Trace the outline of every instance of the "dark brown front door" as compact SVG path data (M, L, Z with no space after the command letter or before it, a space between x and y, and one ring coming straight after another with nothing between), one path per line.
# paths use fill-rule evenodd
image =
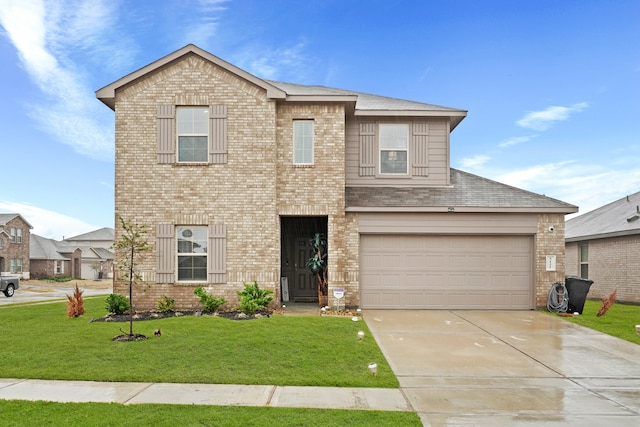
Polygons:
M309 243L310 236L295 236L295 254L294 275L293 292L292 292L294 301L317 301L317 293L316 278L306 266L306 263L312 255L312 248Z

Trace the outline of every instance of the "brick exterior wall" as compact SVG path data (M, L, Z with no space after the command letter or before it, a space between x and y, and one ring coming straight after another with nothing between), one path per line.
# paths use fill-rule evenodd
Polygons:
M626 236L598 239L588 241L567 243L566 247L567 257L567 274L580 276L579 261L579 246L587 243L589 252L588 266L589 270L589 279L594 281L589 291L588 298L593 299L601 299L608 296L617 288L617 301L640 304L640 235Z
M557 282L564 282L565 272L565 220L563 214L539 214L538 221L537 234L535 240L535 301L537 307L545 307L547 303L549 291L552 285ZM556 267L555 271L546 271L546 255L556 255ZM553 231L550 231L550 227L553 227Z
M22 259L22 270L21 277L25 279L30 279L30 248L29 244L30 240L30 226L23 220L21 216L17 216L9 221L0 229L5 232L0 233L0 238L2 241L2 246L0 249L0 261L1 259L0 271L6 273L10 273L10 259ZM10 233L12 228L18 229L22 230L22 243L10 242Z
M122 233L117 216L149 226L148 241L155 246L157 224L195 225L224 224L227 228L227 284L203 284L213 296L226 298L229 306L238 303L236 291L242 289L242 281L257 280L262 288L277 290L279 282L279 220L276 207L276 161L275 102L267 100L265 91L196 56L191 55L119 91L116 101L116 171L115 175L116 241L121 238ZM156 111L158 104L195 105L223 104L227 106L228 163L195 165L157 164ZM152 308L164 294L176 299L176 307L198 307L199 301L192 291L198 284L157 284L155 277L156 253L151 251L139 266L145 283L135 288L134 306ZM121 280L114 280L114 292L128 296L128 284ZM116 253L116 261L123 254Z
M348 305L356 305L358 300L357 283L357 276L352 273L350 261L352 257L345 242L347 223L345 213L345 146L345 111L343 105L280 104L277 108L277 139L278 143L277 172L277 185L278 215L287 216L328 216L328 250L329 254L328 273L329 287L328 294L331 305L334 288L345 288L345 300ZM298 166L293 164L293 123L294 119L314 119L314 162L312 166Z

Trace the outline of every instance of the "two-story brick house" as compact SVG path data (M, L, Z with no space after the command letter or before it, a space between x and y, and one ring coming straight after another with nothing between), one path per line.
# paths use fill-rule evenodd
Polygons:
M25 279L29 279L30 263L29 251L30 231L33 227L19 214L15 213L0 213L0 273L7 274L18 275Z
M578 210L575 206L450 168L450 132L463 120L467 111L319 86L307 86L263 80L191 44L98 90L96 96L116 113L115 195L116 215L150 227L154 252L140 265L146 287L135 292L137 306L153 306L163 294L175 298L178 306L195 306L194 286L206 285L211 293L235 303L243 282L257 280L261 287L274 290L279 301L282 281L288 284L289 298L297 301L318 300L313 277L304 265L310 255L309 240L317 231L327 235L329 259L329 305L334 305L333 290L344 289L343 304L365 308L481 308L530 309L544 304L550 284L564 278L564 215ZM115 292L125 293L125 284L115 281ZM116 241L122 231L116 228Z

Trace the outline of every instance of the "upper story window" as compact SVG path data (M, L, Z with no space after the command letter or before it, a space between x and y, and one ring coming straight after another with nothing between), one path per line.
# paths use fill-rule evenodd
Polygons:
M12 243L16 243L17 241L17 232L16 228L10 228L10 242Z
M177 126L178 162L207 162L209 153L208 147L209 121L209 111L208 107L179 107L176 112Z
M178 281L207 281L207 273L208 239L207 226L176 226L177 248Z
M409 138L408 134L409 130L407 124L381 124L379 128L380 174L401 174L406 175L408 172L408 145Z
M156 122L157 132L157 164L180 164L198 166L210 164L227 164L227 105L190 106L159 104L157 108Z
M21 238L23 237L22 233L22 229L17 229L17 235L16 240L17 238L17 243L22 243L23 239Z
M294 120L293 125L293 160L294 164L303 165L309 165L314 163L314 140L313 136L314 130L314 124L313 120Z
M588 245L580 245L579 248L579 255L580 277L588 280L589 270L589 249Z

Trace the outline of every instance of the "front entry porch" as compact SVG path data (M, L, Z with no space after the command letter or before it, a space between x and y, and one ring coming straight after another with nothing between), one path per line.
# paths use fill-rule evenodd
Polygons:
M313 254L313 250L309 242L316 233L327 235L327 228L328 220L326 216L320 217L290 217L282 216L281 221L281 278L288 284L289 301L296 303L318 303L318 289L316 276L307 268L306 263Z

